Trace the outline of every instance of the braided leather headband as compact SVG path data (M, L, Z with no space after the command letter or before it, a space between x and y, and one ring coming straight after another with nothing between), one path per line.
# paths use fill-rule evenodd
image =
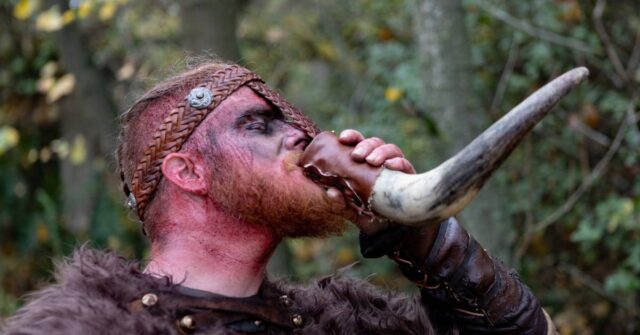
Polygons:
M320 131L313 121L288 102L276 92L267 87L258 75L245 68L235 65L230 65L214 73L211 78L192 90L187 97L176 106L163 121L145 150L134 172L130 189L127 185L122 172L123 189L128 199L129 208L135 209L140 220L144 220L145 209L153 197L158 185L162 178L161 167L163 159L169 154L178 151L201 122L225 99L239 88L245 85L270 102L282 112L287 122L303 131L311 138L315 137Z

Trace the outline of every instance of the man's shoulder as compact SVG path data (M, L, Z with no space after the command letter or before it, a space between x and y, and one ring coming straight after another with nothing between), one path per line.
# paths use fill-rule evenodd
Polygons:
M77 249L73 254L56 265L55 282L48 286L27 296L27 303L12 317L8 319L4 330L7 334L14 333L34 334L43 332L50 328L53 332L78 333L94 332L99 333L111 333L122 327L122 329L131 329L131 323L136 321L129 318L128 302L135 299L141 292L154 286L163 285L161 281L152 279L141 272L139 262L128 260L114 253L98 250L84 246Z
M61 295L80 298L85 301L108 299L117 301L126 296L128 292L133 291L139 286L148 285L145 281L147 276L142 273L139 261L128 260L116 253L92 248L85 245L78 248L69 256L55 263L54 283L28 296L29 301L44 299L48 297Z

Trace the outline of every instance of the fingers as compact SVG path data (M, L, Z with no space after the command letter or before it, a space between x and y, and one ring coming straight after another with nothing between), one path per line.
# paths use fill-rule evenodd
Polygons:
M371 165L376 166L380 166L387 160L399 157L403 157L402 151L394 144L384 144L375 148L371 153L366 156L366 161Z
M353 129L346 129L341 132L338 139L343 144L352 146L364 140L364 136L358 131Z
M410 162L406 159L402 157L395 157L384 162L384 166L389 169L392 170L398 171L410 174L415 174L416 172L414 168Z
M346 129L340 133L339 140L342 144L354 146L350 156L356 161L361 162L366 162L371 165L376 167L384 165L386 168L407 173L415 173L415 170L410 162L406 160L400 148L393 144L387 144L379 138L375 137L365 139L363 135L359 131L352 129Z
M368 138L363 140L356 145L352 151L351 156L354 160L361 162L363 161L377 148L384 145L384 141L376 137Z

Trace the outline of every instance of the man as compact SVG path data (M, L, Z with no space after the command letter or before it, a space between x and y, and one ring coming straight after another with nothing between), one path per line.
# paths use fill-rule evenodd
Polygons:
M83 333L324 334L328 333L399 334L499 333L504 334L554 334L553 326L530 290L520 282L516 274L488 255L453 218L438 225L415 229L393 224L389 227L353 211L338 188L320 186L304 176L299 157L319 130L314 123L261 82L257 75L236 65L210 63L170 79L148 91L123 117L118 156L124 190L151 243L151 257L145 269L111 254L83 248L57 270L57 283L31 295L29 303L7 322L5 331L12 334ZM347 217L368 233L361 237L361 249L366 257L378 257L387 254L399 263L405 275L422 289L420 297L384 292L363 281L331 276L305 287L282 282L274 284L265 280L265 267L277 245L286 237L321 237L342 232ZM346 130L337 137L348 157L336 158L336 164L366 165L413 173L413 168L397 147L375 138L364 139L356 130Z

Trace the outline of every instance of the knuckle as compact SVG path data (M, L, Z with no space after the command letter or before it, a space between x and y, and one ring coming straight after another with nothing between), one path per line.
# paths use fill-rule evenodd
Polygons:
M391 150L401 152L400 148L396 145L391 143L387 144L384 145Z
M393 144L386 144L382 147L384 147L385 151L391 154L396 155L400 157L403 157L403 154L401 150L397 145Z

